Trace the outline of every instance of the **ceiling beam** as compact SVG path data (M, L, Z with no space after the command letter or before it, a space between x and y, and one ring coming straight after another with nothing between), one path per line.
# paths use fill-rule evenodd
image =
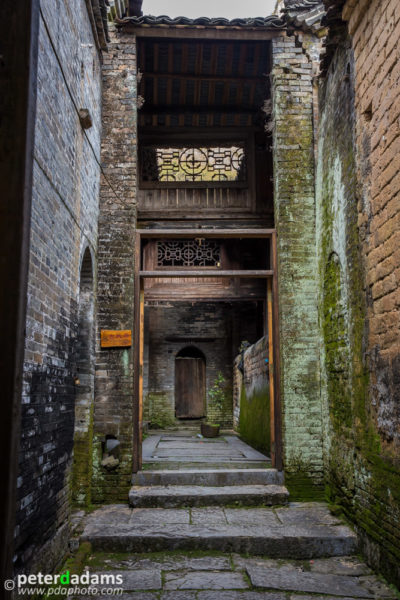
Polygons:
M215 106L207 107L209 106L188 106L184 105L180 106L170 106L172 107L164 106L160 107L152 105L149 105L145 103L138 113L141 114L156 114L160 115L183 114L202 114L215 113L241 115L254 115L261 111L261 107L250 109L243 109L239 106L237 107Z
M146 72L143 73L143 78L151 77L155 79L161 79L170 78L178 80L185 80L200 79L206 81L215 81L236 83L251 82L269 83L269 75L245 77L236 76L236 77L220 75L206 75L198 73L183 74L169 73L164 73Z

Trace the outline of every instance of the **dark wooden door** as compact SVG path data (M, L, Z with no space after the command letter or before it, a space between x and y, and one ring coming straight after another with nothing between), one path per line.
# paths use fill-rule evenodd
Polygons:
M199 358L177 357L175 363L175 409L177 418L199 418L204 416L205 408L205 363L203 359Z

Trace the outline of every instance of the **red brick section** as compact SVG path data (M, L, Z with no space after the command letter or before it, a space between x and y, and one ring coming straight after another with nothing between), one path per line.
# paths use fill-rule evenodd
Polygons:
M371 354L379 353L381 363L387 364L392 375L396 377L400 351L400 105L399 95L400 75L400 13L398 0L349 0L344 7L343 18L347 21L354 48L356 73L357 151L358 176L361 190L359 201L359 223L361 234L362 252L365 257L369 303L368 311L369 331L368 343ZM396 454L400 446L399 434L392 436L384 436L387 450ZM376 384L379 378L376 365L371 363L372 385Z

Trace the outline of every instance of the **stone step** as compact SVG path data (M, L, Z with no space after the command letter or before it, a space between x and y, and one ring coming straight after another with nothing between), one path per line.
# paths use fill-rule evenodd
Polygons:
M182 550L194 550L233 552L275 558L311 559L321 557L350 555L357 552L357 539L355 533L330 514L326 506L308 504L302 505L297 504L279 508L220 508L164 509L130 509L122 505L106 506L88 515L81 541L90 541L94 551L119 552L148 552Z
M141 471L133 475L131 483L135 486L198 485L211 486L253 485L266 485L270 484L283 485L284 481L284 474L271 467L270 469L204 469L199 472L199 469L173 470L166 471L162 470Z
M167 486L133 486L129 493L129 502L131 506L137 507L177 508L187 506L210 506L239 504L243 506L272 505L282 505L287 503L289 495L288 491L284 486L270 485L216 486L192 486L188 485L182 486L175 485Z

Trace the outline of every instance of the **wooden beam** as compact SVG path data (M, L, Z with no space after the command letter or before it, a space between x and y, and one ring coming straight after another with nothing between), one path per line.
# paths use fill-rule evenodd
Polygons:
M220 40L237 40L242 41L251 40L264 42L279 37L286 37L286 31L278 29L260 28L249 29L241 27L226 27L216 27L212 28L200 27L191 28L183 25L174 27L169 25L162 26L139 25L135 25L128 23L118 24L126 32L134 32L137 38L161 38L185 40L186 39L199 39L203 40L208 39L213 41Z
M250 238L257 239L270 238L275 234L275 229L191 229L145 229L147 230L141 229L136 232L144 239L152 239L156 238L160 239L173 238L181 239L190 238L209 238L226 239L231 238L235 239Z
M170 72L171 73L143 72L143 78L165 79L168 78L187 81L193 79L200 79L206 81L236 83L240 84L249 82L254 83L260 82L269 84L269 80L267 75L263 76L254 76L248 77L216 75L204 75L199 73L177 74Z
M145 278L155 278L159 279L166 278L206 278L210 277L223 278L235 277L242 278L268 278L273 276L273 271L269 270L229 270L231 271L213 269L185 270L168 270L146 271L140 271L140 277Z
M219 106L206 106L196 105L192 106L184 105L158 106L155 104L150 105L145 103L139 111L139 114L150 114L148 115L156 114L160 115L185 114L211 114L219 113L224 114L255 115L261 111L261 107L257 108L251 108L249 107L243 108L239 105L236 107L231 105L227 106L223 105Z

